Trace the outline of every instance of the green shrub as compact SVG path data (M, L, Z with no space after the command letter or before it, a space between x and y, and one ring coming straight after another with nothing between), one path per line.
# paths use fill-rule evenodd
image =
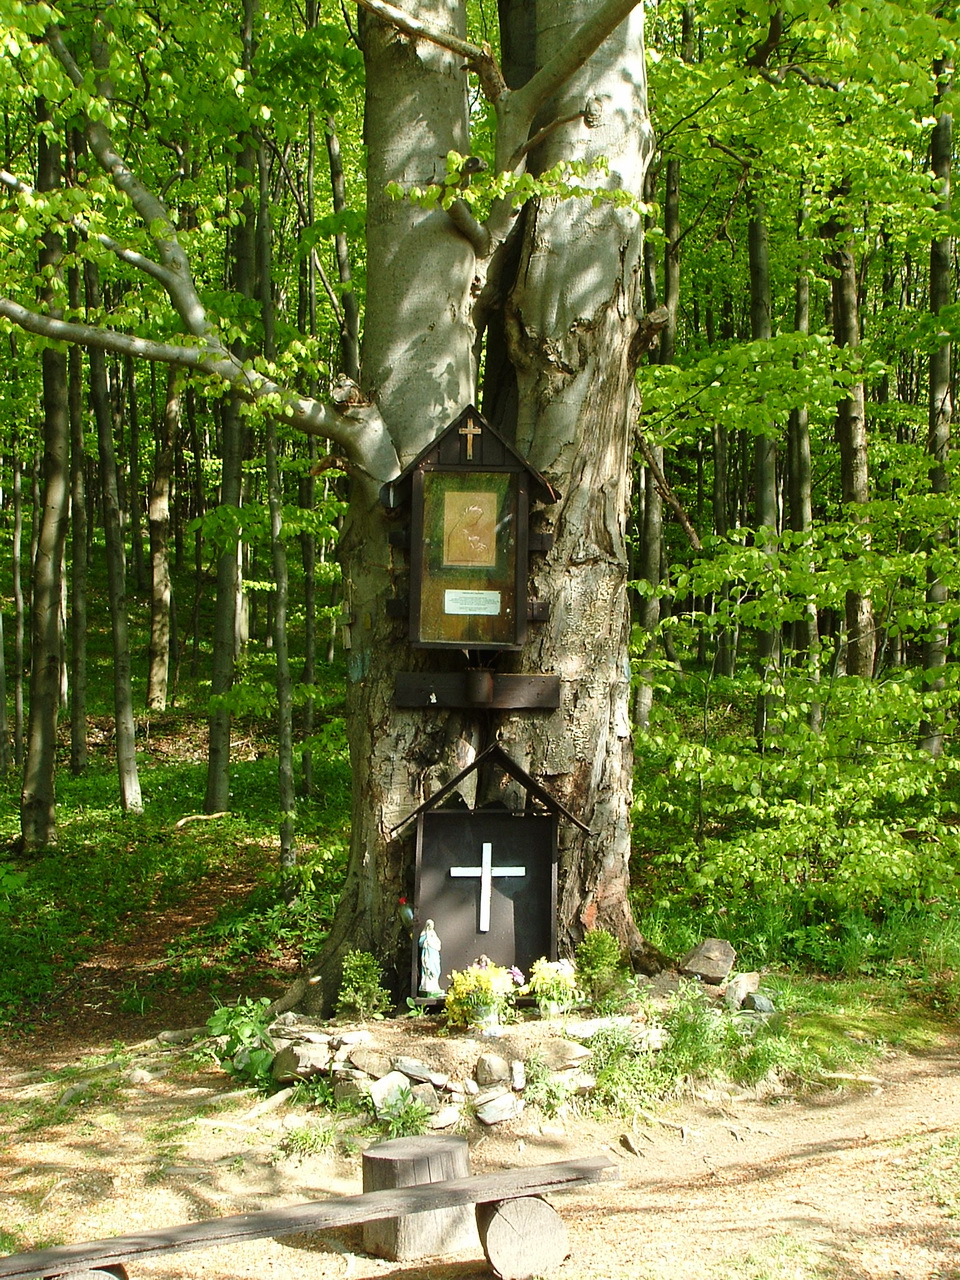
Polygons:
M352 1017L364 1020L381 1018L390 1007L392 1002L390 994L383 986L383 971L377 959L368 951L353 950L345 954L336 1008L337 1016Z
M232 1005L220 1005L207 1021L208 1032L219 1041L214 1051L222 1067L237 1079L264 1088L270 1084L270 1067L276 1050L267 1031L271 1019L267 1011L271 1002L268 997L256 999L245 998Z
M582 991L595 1002L608 995L618 983L621 977L622 952L618 940L605 929L595 929L586 934L575 950L575 960L578 983Z

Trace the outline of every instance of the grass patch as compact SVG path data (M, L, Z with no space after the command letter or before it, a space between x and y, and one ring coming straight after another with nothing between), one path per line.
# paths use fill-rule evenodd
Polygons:
M920 1152L914 1155L908 1162L909 1175L914 1187L951 1218L960 1220L960 1136L952 1135L931 1142Z

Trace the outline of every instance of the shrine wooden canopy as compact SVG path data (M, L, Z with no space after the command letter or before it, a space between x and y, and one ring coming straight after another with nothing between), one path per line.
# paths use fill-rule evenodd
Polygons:
M522 786L548 809L565 817L587 835L593 834L589 828L516 762L507 753L499 743L493 743L479 754L470 765L465 768L413 811L391 830L391 836L424 813L439 806L446 797L469 775L489 763L495 764Z

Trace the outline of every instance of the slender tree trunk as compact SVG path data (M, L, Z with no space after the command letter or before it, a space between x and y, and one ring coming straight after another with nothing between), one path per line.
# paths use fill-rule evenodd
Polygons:
M344 232L335 235L335 249L339 282L344 287L342 295L343 318L341 326L340 341L342 370L351 380L358 381L360 377L360 326L359 307L356 295L350 285L352 280L348 241ZM334 213L342 213L347 209L346 187L338 137L335 121L331 115L326 122L326 135Z
M944 495L950 491L948 467L953 411L953 397L951 376L952 344L945 339L930 354L928 361L928 451L930 458L930 483L933 494ZM947 589L934 564L928 572L927 599L929 611L923 657L928 687L934 694L946 687L943 674L948 652L948 630L943 608L948 598ZM932 240L930 255L930 312L935 316L953 301L952 281L953 238L948 232ZM941 110L931 140L931 163L939 188L938 208L945 214L950 211L953 132L951 114ZM920 727L920 746L934 756L939 756L943 749L942 720L931 716ZM949 554L949 529L944 525L936 532L929 550L933 562ZM936 67L941 97L950 87L952 67L941 61Z
M871 538L860 510L870 499L864 383L859 380L850 387L848 396L838 404L836 431L840 452L842 497L849 510L851 519L861 525L861 540L866 548ZM855 259L848 230L832 220L825 229L831 244L828 260L833 272L832 285L834 336L838 346L853 349L860 345L858 284ZM873 675L875 648L875 627L870 593L850 589L846 596L846 674L868 677Z
M127 608L125 563L113 428L106 363L103 352L92 347L88 354L91 397L97 428L101 490L103 503L108 593L110 603L113 649L113 675L117 763L121 804L124 812L141 813L143 808L136 757L136 736L131 683L131 662ZM86 300L89 309L95 311L101 306L97 267L89 262L85 267Z
M271 550L274 590L271 632L276 662L278 749L278 789L280 813L280 866L285 899L291 903L297 897L296 798L294 771L292 686L287 635L289 584L288 566L283 530L283 492L278 457L277 422L271 414L266 420L266 461ZM258 149L259 199L257 228L259 297L264 338L264 355L269 360L275 359L275 318L269 199L269 167L265 147Z
M246 627L242 619L241 546L232 539L221 549L218 560L216 597L217 606L214 630L207 778L205 810L208 814L230 808L231 713L228 706L229 695L232 690L241 629ZM221 418L222 462L220 505L239 508L242 502L243 488L242 461L244 449L244 428L239 398L231 393L223 400ZM244 192L240 222L235 231L233 271L234 286L243 297L251 298L254 293L256 208L249 195L248 176L239 183ZM237 159L238 168L246 175L252 175L256 167L256 153L248 141ZM245 30L250 33L247 44L252 40L252 7L248 2Z
M164 710L167 705L171 660L171 610L172 592L169 557L170 501L173 473L173 462L179 430L181 406L181 390L176 370L169 370L163 413L157 418L161 425L157 441L148 513L151 568L151 623L149 667L146 704L150 710Z
M137 389L135 361L128 356L124 364L129 420L129 489L127 505L129 517L130 541L134 580L138 590L144 592L147 588L143 539L141 503L140 426L139 399Z
M83 386L83 357L80 347L72 347L69 354L69 395L71 491L71 621L70 625L71 643L70 711L71 733L70 769L74 775L81 775L87 767L87 618L88 540L86 493L86 457L82 400ZM77 314L80 306L80 289L79 270L70 271L70 290L71 306Z
M37 537L33 572L29 722L21 801L21 838L24 851L39 851L55 843L55 771L57 726L60 703L62 566L69 511L69 428L67 358L63 352L46 347L41 354L43 394L43 507ZM38 188L42 191L54 190L60 184L60 150L57 142L41 129L38 134ZM62 253L61 240L55 232L44 232L40 254L40 275L59 272ZM52 288L46 287L44 301L54 314L59 314ZM43 103L39 109L41 123L48 118Z
M12 575L12 589L14 604L14 762L17 769L22 767L24 759L24 703L25 635L26 628L22 574L23 511L22 472L18 434L15 426L12 435L13 467L12 488L13 492Z
M811 452L808 407L804 405L791 412L788 431L789 466L788 492L791 529L795 532L809 534L813 529ZM816 599L811 597L805 601L803 615L794 625L795 649L804 661L812 686L818 686L820 678L820 650L818 617ZM810 295L805 255L802 255L796 281L794 327L796 332L807 335L810 327ZM814 731L819 731L821 720L821 705L818 698L811 697L808 722ZM801 212L799 235L803 234L803 217Z
M766 212L762 205L754 204L748 227L751 301L751 337L753 341L769 341L772 337L772 309ZM755 520L764 551L772 563L776 554L778 531L777 470L777 448L775 425L771 421L766 431L757 436L755 446ZM780 627L775 621L756 632L757 662L761 678L761 688L757 698L755 717L755 734L760 750L766 745L770 714L775 701L771 686L780 664Z
M3 613L0 609L0 774L5 774L10 767L11 757L8 726L6 662L4 643Z

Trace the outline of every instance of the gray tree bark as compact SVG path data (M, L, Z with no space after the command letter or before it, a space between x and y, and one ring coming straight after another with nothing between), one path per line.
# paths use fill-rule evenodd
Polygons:
M70 430L71 505L70 624L70 712L71 733L70 770L75 775L83 774L87 764L87 624L88 526L86 484L86 452L84 440L83 391L83 356L80 348L72 347L69 354L69 388L68 395ZM68 278L71 307L76 314L80 306L80 287L79 272L75 267Z
M838 405L836 433L840 451L842 497L853 518L860 519L858 512L870 499L864 382L858 381L851 385L848 395ZM859 303L856 264L848 230L832 219L825 231L831 243L827 258L832 271L832 293L835 340L839 347L856 348L860 343ZM869 677L873 674L876 639L872 601L868 592L849 590L846 596L846 669L848 674ZM867 546L871 537L865 523L861 535Z
M89 354L89 377L91 398L97 430L101 494L102 498L106 553L108 595L110 606L113 655L113 682L117 763L121 804L124 812L141 813L143 805L136 758L136 741L131 682L131 664L126 589L126 574L112 417L105 357L103 351L91 350ZM86 303L89 310L95 312L101 307L98 272L96 265L88 262L85 266Z
M60 704L62 566L68 522L69 498L69 436L67 355L48 347L41 354L43 394L43 497L33 567L29 717L20 810L22 847L26 851L38 851L53 845L56 835L55 800L56 735ZM38 133L38 186L41 191L54 190L60 183L60 147L42 128ZM60 270L62 243L54 230L44 233L40 255L40 275ZM56 306L52 288L46 287L42 300L54 311ZM46 105L40 104L39 115L42 122L47 119Z
M930 355L928 362L928 453L930 457L930 483L933 494L942 495L949 492L948 464L953 413L953 395L951 375L952 343L944 339ZM926 598L931 610L927 636L924 641L923 658L928 688L933 692L941 692L945 684L943 672L948 657L948 630L942 609L948 598L947 589L935 567L929 570ZM949 212L951 203L953 128L952 114L941 109L931 139L931 166L939 186L938 209L944 213ZM952 300L953 237L947 233L932 239L930 253L929 303L931 314L938 315ZM943 752L942 720L931 716L920 727L920 746L935 757ZM950 530L941 526L932 540L930 551L932 558L944 554L949 545ZM937 66L941 98L950 87L952 67L941 60Z
M149 540L151 568L151 606L149 663L146 703L149 710L164 710L167 705L171 660L171 623L172 589L169 558L170 502L173 479L173 466L181 414L181 391L177 371L171 368L168 372L166 392L162 413L159 417L156 447L148 510Z

